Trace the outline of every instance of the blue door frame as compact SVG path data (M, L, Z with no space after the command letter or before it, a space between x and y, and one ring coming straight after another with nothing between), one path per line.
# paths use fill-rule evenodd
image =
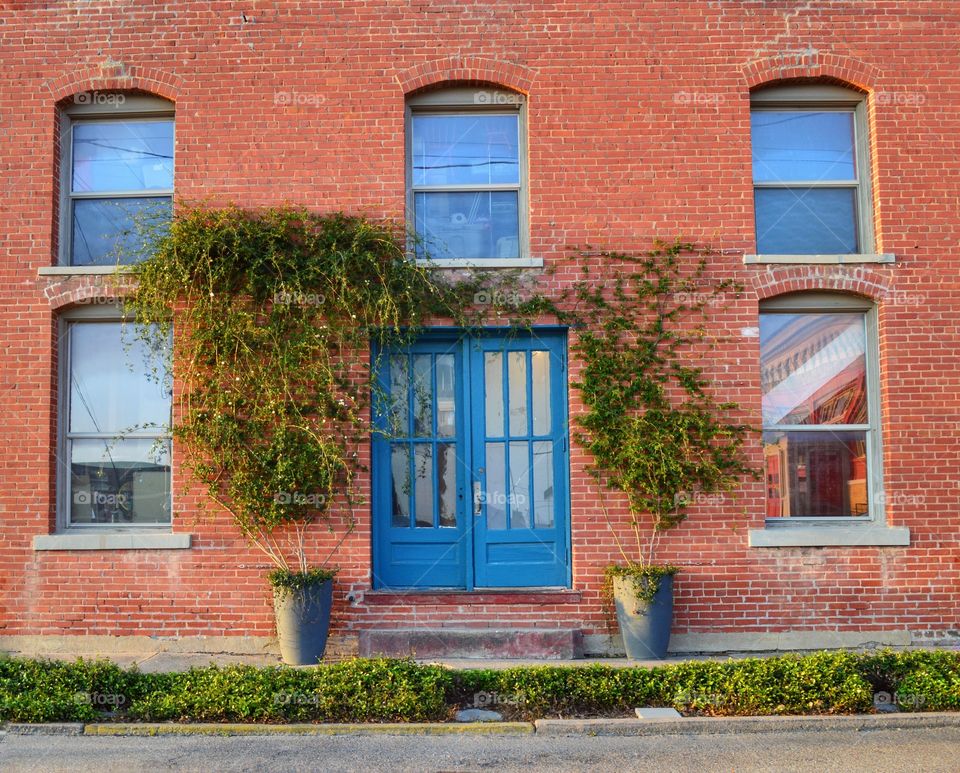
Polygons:
M376 430L373 443L373 585L378 588L570 587L569 485L566 388L566 343L564 331L556 328L536 328L522 333L491 328L470 336L458 330L431 331L403 351L374 353L380 387L374 415Z

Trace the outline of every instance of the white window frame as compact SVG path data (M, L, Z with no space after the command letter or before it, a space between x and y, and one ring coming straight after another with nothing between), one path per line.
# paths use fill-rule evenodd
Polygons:
M821 188L855 188L855 197L858 252L850 254L784 254L758 253L744 256L744 263L798 263L802 264L891 263L896 260L893 254L875 252L874 218L871 179L872 172L866 94L842 87L825 84L811 84L767 87L751 93L750 112L788 110L818 112L842 112L852 114L854 125L854 144L856 181L820 181L812 180L751 182L753 189L798 187ZM756 240L756 220L754 234Z
M131 191L103 191L76 193L72 192L73 127L79 123L100 123L110 121L141 120L172 121L174 134L174 170L176 165L176 126L174 104L164 99L147 95L133 95L123 94L123 99L105 100L90 99L80 103L76 101L63 109L60 118L60 174L59 233L58 268L62 270L42 273L106 273L115 271L117 266L75 266L71 264L73 249L73 202L83 199L156 198L170 198L172 204L174 188Z
M765 519L765 529L750 530L749 541L751 547L787 547L841 545L909 545L909 529L887 527L884 491L882 442L882 421L880 391L878 320L876 304L867 299L850 294L827 292L802 292L778 296L762 301L759 307L759 314L802 314L857 313L863 315L865 330L865 363L868 421L865 425L827 425L821 429L795 425L763 425L762 431L836 431L849 430L866 431L868 514L863 516L821 517L790 516ZM764 470L764 502L768 484Z
M527 101L523 94L493 87L449 87L416 94L407 98L405 109L405 138L406 212L411 241L415 241L416 225L415 193L427 192L518 191L518 226L519 258L450 259L446 258L418 259L418 262L437 267L462 268L506 268L543 266L543 260L530 255L527 120ZM520 166L519 184L414 186L412 164L413 158L412 115L468 115L477 113L491 115L518 115L518 147ZM410 251L415 254L414 245L410 244Z

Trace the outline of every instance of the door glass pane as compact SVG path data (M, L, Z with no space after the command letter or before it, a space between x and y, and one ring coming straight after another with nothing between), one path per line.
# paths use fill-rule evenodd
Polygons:
M457 463L456 446L452 443L437 443L437 471L439 506L439 526L444 527L456 527L456 467Z
M533 351L531 355L532 373L532 392L533 434L538 435L545 435L551 432L550 376L550 353L546 351Z
M755 209L758 252L762 254L850 254L858 251L858 239L856 219L856 191L852 188L755 188Z
M529 444L525 441L510 443L510 489L508 501L510 508L510 529L525 528L530 528L530 500L529 495L530 473L530 465L528 455Z
M538 441L533 443L534 463L534 479L533 483L534 497L534 518L535 526L539 528L551 528L554 523L554 490L553 467L553 446L551 442L545 441Z
M73 126L72 191L77 192L126 192L142 190L168 190L173 188L173 120L155 121L113 120L98 122L77 121Z
M504 401L502 385L502 352L484 352L485 385L485 407L486 435L490 437L501 437L505 435L504 426Z
M486 488L484 495L486 518L487 529L506 529L507 500L504 443L489 443L485 443L486 466Z
M414 437L429 437L433 435L433 387L432 380L431 355L413 355L413 395Z
M413 185L442 185L519 184L519 116L515 114L499 115L477 113L468 115L414 115L412 119Z
M867 424L865 316L861 313L760 314L762 412L764 424Z
M453 355L438 355L436 359L437 416L437 436L442 437L452 437L456 434L455 423L455 368Z
M110 265L119 262L128 263L137 261L147 257L144 241L145 236L156 234L158 229L170 221L171 203L170 197L155 197L143 198L131 197L110 199L77 199L73 201L73 228L71 264L76 266L97 265Z
M473 191L469 192L423 192L415 194L415 213L416 231L423 243L418 246L418 256L444 259L519 258L519 200L517 191Z
M753 181L763 182L822 181L851 181L856 179L854 148L854 112L778 111L757 110L751 113L751 131L753 154Z
M795 432L772 431L763 433L766 492L766 517L831 517L865 515L869 513L867 481L866 431L805 431Z
M409 367L408 358L403 355L395 355L390 357L390 433L397 437L405 437L410 435L409 420Z
M415 519L417 527L434 527L434 501L435 495L433 461L433 447L429 444L420 443L414 446L414 478Z
M138 429L154 433L165 431L169 423L171 399L169 379L156 374L154 370L164 362L157 353L131 334L124 336L121 323L100 322L72 323L69 329L70 357L70 408L69 431L73 433L122 433Z
M157 524L170 522L170 458L169 441L127 438L123 439L77 439L70 441L70 520L72 524Z
M510 431L511 436L523 436L528 433L527 414L527 365L526 352L508 352L508 368Z
M392 484L391 488L392 508L392 525L396 527L410 527L410 496L411 492L410 479L410 459L409 446L405 444L392 444L391 449L391 470Z

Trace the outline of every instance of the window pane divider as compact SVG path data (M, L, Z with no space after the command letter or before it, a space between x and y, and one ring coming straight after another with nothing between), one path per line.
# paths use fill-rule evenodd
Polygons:
M516 191L520 191L520 184L508 183L501 184L479 184L447 185L416 185L412 186L413 191L417 193L440 192L485 192Z

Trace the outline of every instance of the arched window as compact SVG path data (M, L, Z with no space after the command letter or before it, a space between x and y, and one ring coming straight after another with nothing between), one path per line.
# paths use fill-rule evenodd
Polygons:
M66 266L93 266L135 261L140 258L138 236L142 228L148 229L169 219L173 192L174 152L174 105L166 100L145 95L90 91L77 94L62 112L60 156L61 177L60 238L60 264Z
M870 185L870 163L865 94L842 87L820 84L765 87L751 94L751 129L757 252L759 256L779 255L832 256L872 254L875 250Z
M407 196L408 224L415 236L417 257L443 265L505 266L531 265L527 232L527 195L525 101L521 94L494 88L449 88L416 94L407 99Z

